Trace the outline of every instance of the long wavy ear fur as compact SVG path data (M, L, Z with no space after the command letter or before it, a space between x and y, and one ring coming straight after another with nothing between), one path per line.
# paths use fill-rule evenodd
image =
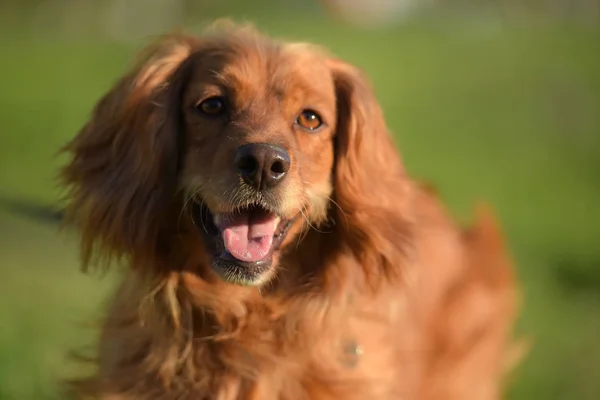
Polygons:
M390 279L399 278L403 280L405 272L398 261L406 258L409 254L411 243L409 198L410 186L404 171L403 164L390 136L382 112L368 81L358 69L344 62L332 58L329 62L335 84L337 95L338 118L336 132L336 158L334 176L334 198L339 206L335 219L337 228L363 268L368 283L376 287L382 278Z
M197 38L173 34L163 38L143 52L140 62L111 89L96 105L91 117L75 138L62 150L72 157L60 175L68 191L68 217L81 229L81 249L84 268L93 262L109 261L128 256L134 266L143 263L150 267L163 257L169 245L162 240L174 235L164 235L169 228L176 189L176 179L179 166L179 143L183 134L179 126L181 119L180 97L185 78L182 72L185 62L198 46Z

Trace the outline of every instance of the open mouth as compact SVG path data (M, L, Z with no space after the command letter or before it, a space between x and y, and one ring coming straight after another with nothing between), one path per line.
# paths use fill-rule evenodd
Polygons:
M259 283L272 266L273 254L278 251L293 221L283 219L278 215L259 204L254 204L226 213L213 213L204 205L196 203L194 207L194 219L196 224L202 232L209 248L212 252L212 267L223 279L234 283L250 285Z

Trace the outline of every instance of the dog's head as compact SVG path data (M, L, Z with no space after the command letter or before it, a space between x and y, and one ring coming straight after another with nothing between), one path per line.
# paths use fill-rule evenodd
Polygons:
M369 217L368 209L384 207L392 201L381 194L394 182L403 171L370 88L356 68L329 57L316 48L302 44L286 44L270 40L246 27L214 28L201 37L169 35L147 50L139 65L128 74L98 103L91 119L67 148L74 156L62 174L70 190L70 209L82 229L83 258L87 264L93 254L132 257L134 265L176 267L177 252L201 252L213 271L223 279L240 284L259 285L275 275L282 252L298 239L303 229L318 228L332 222L344 226L356 243L373 240L382 222Z

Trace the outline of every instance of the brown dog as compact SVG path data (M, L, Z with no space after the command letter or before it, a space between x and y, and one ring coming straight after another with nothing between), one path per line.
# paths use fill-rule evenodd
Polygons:
M127 264L126 274L110 306L100 340L97 374L77 383L78 396L113 400L146 399L495 399L500 396L503 360L515 311L512 271L494 222L484 215L474 229L464 232L452 222L432 193L407 177L370 86L359 70L313 46L272 41L249 28L222 24L209 29L202 37L170 35L149 49L137 67L123 77L97 105L90 121L66 148L73 157L62 173L70 192L70 214L81 229L83 264L120 260Z

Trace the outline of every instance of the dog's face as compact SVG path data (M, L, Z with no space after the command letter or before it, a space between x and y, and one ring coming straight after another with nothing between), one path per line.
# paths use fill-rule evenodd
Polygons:
M61 174L70 192L70 210L81 229L84 265L91 263L95 255L103 259L127 257L132 267L159 272L169 271L182 264L181 256L197 260L228 282L259 286L274 276L286 248L293 253L304 229L317 228L327 220L360 258L366 254L359 248L385 242L396 233L387 232L388 216L376 210L403 206L391 196L381 196L385 192L402 193L402 166L387 131L381 111L366 80L357 69L307 45L274 42L251 29L226 28L200 37L169 35L150 48L138 66L120 80L97 104L90 120L66 148L73 157ZM364 260L366 266L379 261Z
M280 251L293 240L304 224L319 225L325 220L332 188L331 180L334 155L333 142L336 120L336 96L332 74L323 57L301 46L263 45L261 49L221 44L215 48L208 47L191 56L187 78L183 88L181 108L185 141L180 183L187 195L186 200L193 202L194 220L203 237L215 271L225 279L247 284L259 284L271 276L279 260Z

